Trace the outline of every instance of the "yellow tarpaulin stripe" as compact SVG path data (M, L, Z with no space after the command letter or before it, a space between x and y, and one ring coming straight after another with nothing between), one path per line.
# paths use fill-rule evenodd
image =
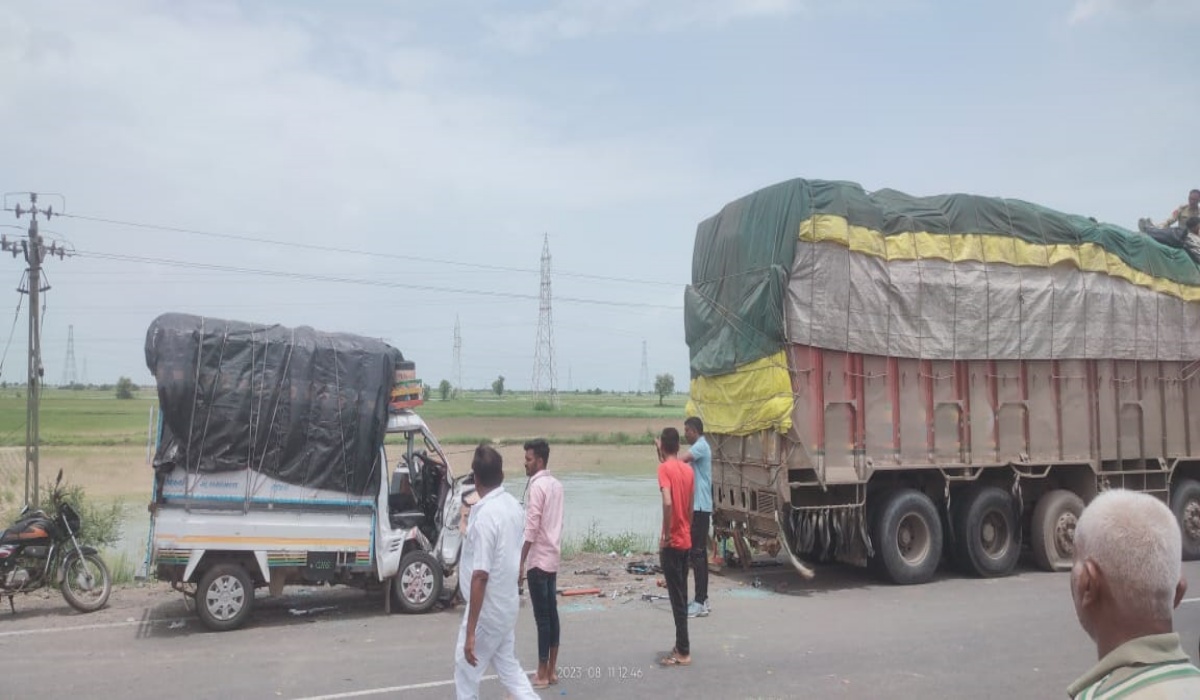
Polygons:
M699 416L705 425L705 431L718 434L741 436L773 428L782 433L788 432L792 425L793 396L786 352L781 351L773 355L738 367L733 372L716 376L695 378L691 381L690 398L686 408L687 416Z
M853 251L871 255L889 261L911 261L923 259L936 259L951 262L973 261L985 263L1001 263L1018 266L1048 267L1058 264L1069 264L1082 271L1102 273L1125 280L1136 285L1191 302L1200 301L1200 287L1182 284L1171 280L1154 276L1132 267L1118 256L1093 243L1067 244L1036 244L1011 236L991 234L951 234L915 232L885 236L881 233L864 227L850 225L845 218L834 215L815 215L800 223L799 239L808 242L834 242L844 245Z

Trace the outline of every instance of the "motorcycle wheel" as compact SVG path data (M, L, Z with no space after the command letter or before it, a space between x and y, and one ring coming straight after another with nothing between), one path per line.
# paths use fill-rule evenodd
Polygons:
M87 553L81 557L74 552L63 561L63 578L60 590L67 603L80 612L93 612L103 607L108 601L111 591L111 577L106 565L97 554Z

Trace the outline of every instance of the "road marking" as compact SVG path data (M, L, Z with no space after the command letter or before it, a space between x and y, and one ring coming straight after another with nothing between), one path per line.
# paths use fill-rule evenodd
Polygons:
M347 692L301 698L296 700L337 700L375 695L441 687L453 685L454 679L448 680L406 685ZM481 677L481 681L496 680L498 675L490 675ZM534 672L526 669L523 673L529 674Z
M178 621L174 619L154 619L152 620L143 620L102 623L64 627L31 629L0 632L0 638L18 636L101 629L143 625L152 625L157 623L172 622Z
M1200 602L1200 597L1194 597L1192 598L1186 598L1182 600L1181 599L1181 604L1183 603L1187 603Z

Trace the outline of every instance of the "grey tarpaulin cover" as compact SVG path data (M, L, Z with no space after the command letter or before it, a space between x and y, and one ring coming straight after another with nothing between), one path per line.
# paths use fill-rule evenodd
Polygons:
M404 360L400 351L383 342L353 335L320 332L308 327L289 328L170 313L158 317L148 328L145 347L146 364L156 378L162 417L162 432L154 463L155 470L167 471L179 465L194 474L252 469L287 483L360 495L371 489L386 429L389 396L396 364Z

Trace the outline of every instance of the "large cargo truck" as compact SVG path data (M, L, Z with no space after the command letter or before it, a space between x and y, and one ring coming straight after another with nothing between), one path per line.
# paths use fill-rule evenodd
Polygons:
M151 324L146 341L147 364L156 377L161 413L151 510L150 565L160 578L194 599L197 615L208 628L224 632L242 626L252 613L257 587L277 596L289 584L346 584L382 590L385 608L424 613L451 591L442 584L455 573L461 545L460 508L470 485L454 477L442 447L414 409L420 399L413 366L394 348L367 338L166 313Z
M924 583L946 560L979 577L1008 575L1025 547L1046 570L1069 569L1075 521L1087 501L1106 488L1129 488L1154 494L1169 505L1180 520L1186 559L1200 558L1200 270L1186 251L1113 226L1020 201L960 195L917 198L889 190L869 194L854 183L792 180L738 199L699 225L685 311L692 372L690 414L702 417L713 449L714 535L732 542L745 563L755 549L788 553L802 574L812 575L805 561L834 560L874 567L896 584Z

